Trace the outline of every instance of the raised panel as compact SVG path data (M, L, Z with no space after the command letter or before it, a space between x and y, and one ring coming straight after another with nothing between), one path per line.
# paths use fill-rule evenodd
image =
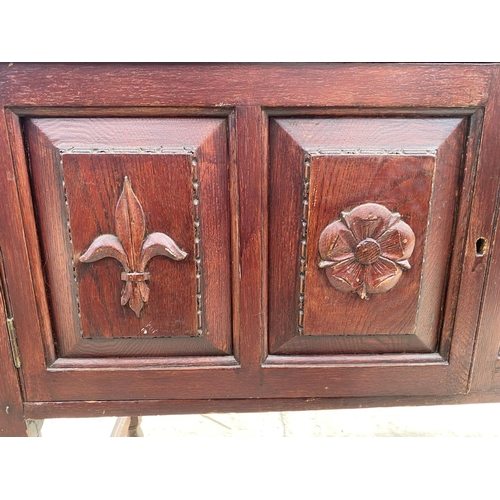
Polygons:
M75 277L78 287L78 301L83 337L90 338L197 336L196 311L196 270L194 254L194 227L190 155L103 155L63 155L63 168L75 265ZM141 266L141 258L152 235L162 235L162 239L170 238L173 253L170 257L160 256ZM114 258L94 259L107 249L114 249L115 244L123 253ZM126 228L135 228L138 241L133 245L128 244ZM149 277L148 281L123 281L135 271L138 279ZM134 221L132 204L135 200L137 215ZM107 238L112 241L100 245L98 239ZM145 303L144 294L150 295ZM132 201L123 206L128 198Z
M363 118L309 119L272 119L270 128L270 352L276 354L339 354L430 353L438 351L441 328L445 319L444 305L457 209L466 120L459 118Z
M49 305L53 319L54 339L61 357L147 356L222 354L231 352L230 273L228 260L230 235L227 178L226 125L223 119L147 119L104 118L100 119L26 119L26 131L35 204L44 259Z
M333 159L327 156L314 157L311 161L311 190L308 231L307 274L307 298L304 305L304 329L307 335L403 335L415 332L428 220L429 206L435 163L435 156L345 156ZM408 260L410 268L401 272L402 268L384 247L391 242L386 237L398 223L390 225L396 218L395 213L400 214L400 221L408 225L415 234L415 248ZM338 225L353 239L346 243L346 254L334 259L331 266L326 251L321 269L319 265L321 235L333 221L339 221ZM393 289L382 293L371 293L371 285L385 278L389 280L392 273L400 277ZM370 262L356 255L363 246L363 242L372 243L377 251L383 250L378 259ZM328 281L328 274L336 274L340 279L353 278L353 287L347 286L345 292L334 288ZM324 236L324 245L334 246L336 234ZM349 213L353 214L350 221L344 221ZM388 237L401 235L397 230ZM360 214L366 204L372 204ZM345 314L334 313L344 309Z

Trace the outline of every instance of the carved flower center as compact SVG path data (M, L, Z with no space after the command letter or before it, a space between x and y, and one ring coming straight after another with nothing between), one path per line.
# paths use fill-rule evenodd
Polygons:
M360 263L364 265L369 265L374 263L379 257L381 253L381 249L379 244L375 240L371 238L367 238L359 243L356 247L355 252L355 257L358 261Z

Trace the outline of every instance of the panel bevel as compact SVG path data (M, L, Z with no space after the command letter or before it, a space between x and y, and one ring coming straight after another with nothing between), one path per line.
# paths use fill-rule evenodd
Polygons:
M461 172L461 159L466 121L459 118L344 118L303 118L271 119L270 201L276 208L270 207L270 283L270 352L279 355L305 354L396 353L400 352L431 353L438 348L440 319L432 312L444 299L444 285L448 272L449 258L435 257L425 268L421 267L427 252L433 253L440 227L447 239L443 246L443 255L452 255L444 247L450 243L453 233L453 223L459 200L456 193ZM332 306L320 305L323 300L317 295L327 285L319 285L318 265L321 258L316 256L316 242L323 227L345 212L363 203L383 204L395 213L401 211L403 227L418 227L415 255L400 264L410 278L403 276L393 290L371 297L367 307L375 311L379 302L396 308L393 313L386 313L386 327L372 323L365 323L370 330L349 330L325 327L324 318L334 318ZM287 254L285 237L275 234L284 223L283 231L293 234L293 220L284 222L293 212L300 222L295 234L298 239L297 263L297 318L294 335L291 316L292 303L284 295L293 295L292 288L284 282L293 270L277 256ZM370 195L370 182L353 174L351 185L344 185L349 201L340 203L337 199L344 180L341 176L358 166L387 169L387 179ZM318 222L318 205L323 198L336 207L323 222ZM398 317L398 310L415 318L404 327L391 320ZM412 284L411 308L397 305L403 296L406 301L408 283ZM341 323L351 315L349 308L360 305L355 303L346 308L339 309L336 316ZM290 170L302 171L299 190L298 177L291 183ZM428 281L434 284L421 299L421 287ZM330 172L334 165L344 165L335 179ZM371 317L364 306L359 313L365 322ZM420 305L422 299L426 304L424 309L426 316L421 316ZM390 194L386 201L379 196L385 189ZM289 291L277 295L272 286ZM287 192L287 208L283 205L285 198L279 191ZM319 177L319 171L329 176L326 181ZM311 331L311 318L316 318L316 326ZM311 165L310 170L304 168L306 157ZM311 314L310 303L319 309ZM311 254L311 237L315 243ZM439 174L436 188L436 167ZM411 222L416 215L420 222ZM446 200L447 209L440 200ZM409 205L403 210L402 202ZM317 296L311 295L315 287ZM432 235L430 248L428 237ZM406 194L406 183L410 189Z
M227 185L227 128L224 120L183 118L159 119L106 118L100 119L62 119L27 119L28 142L32 142L32 171L44 245L53 296L63 300L51 298L59 355L73 357L191 355L217 355L231 352L230 279L229 261L223 255L230 252L229 196ZM159 274L163 259L153 259L145 270L127 268L119 270L118 263L110 259L90 261L84 252L90 252L92 241L113 234L115 229L107 221L112 220L118 208L119 192L129 182L132 200L136 198L148 228L145 233L144 246L155 235L187 249L192 268L192 284L188 288L193 301L192 324L187 335L184 330L177 332L159 332L147 319L134 335L126 334L132 330L120 326L119 321L133 321L127 311L113 313L117 319L107 323L116 333L102 335L100 326L93 335L87 326L89 318L97 318L95 300L103 290L102 286L123 281L124 274L137 282L143 274L152 292L141 296L146 308L137 306L134 310L139 321L159 298L166 300L158 287L169 285ZM169 205L179 213L184 236L179 241L179 232L174 236L167 227L176 222L164 200L174 195L180 198ZM95 281L97 288L90 294L87 289L82 295L82 283L96 268L106 273ZM170 190L162 170L167 165L176 176L182 171L182 183ZM202 238L204 223L213 225L217 220L218 232L208 241ZM180 273L173 281L169 291L177 301L180 296L175 290L184 279ZM61 235L57 243L46 237L52 223ZM66 265L56 248L66 240ZM105 308L115 307L116 299L108 298L102 303ZM52 286L58 280L69 289L65 291ZM73 300L73 313L62 303ZM78 242L75 248L75 220L78 225ZM53 207L58 207L62 217L58 221ZM219 277L213 286L214 269L218 269ZM88 186L90 190L80 194L76 198L74 194ZM102 204L104 212L91 212ZM190 310L179 303L177 311ZM177 195L185 191L184 201ZM59 265L60 271L49 271ZM122 306L127 302L122 295Z

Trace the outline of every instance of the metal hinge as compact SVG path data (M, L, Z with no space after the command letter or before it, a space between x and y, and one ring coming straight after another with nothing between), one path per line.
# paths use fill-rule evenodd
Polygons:
M9 294L8 293L7 281L5 273L3 255L0 247L0 299L3 303L3 308L5 312L7 329L8 333L12 356L14 364L17 369L21 368L21 363L17 339L16 331Z
M21 368L21 362L18 345L16 331L15 327L14 318L7 318L6 323L7 323L7 327L12 355L14 364L17 369Z

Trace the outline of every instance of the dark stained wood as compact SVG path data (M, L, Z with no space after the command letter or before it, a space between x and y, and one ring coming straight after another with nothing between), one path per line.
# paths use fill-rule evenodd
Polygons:
M358 353L434 352L438 344L441 309L444 296L454 222L458 200L456 193L462 169L461 162L466 121L462 119L385 118L291 119L271 121L270 257L271 308L270 312L271 352L284 354L313 353ZM391 291L362 301L356 295L333 289L321 264L320 239L326 227L345 213L364 203L379 203L402 216L402 221L408 222L416 234L416 245L410 259L411 267ZM304 161L310 163L308 180L304 178ZM302 252L304 256L303 270L298 268ZM304 320L300 326L301 307ZM307 185L307 197L302 194Z
M303 187L305 154L298 142L294 140L276 120L272 119L269 125L270 149L269 158L268 219L269 228L268 237L269 259L268 263L269 303L269 350L272 354L281 346L298 335L299 279L300 265L299 260L301 227L303 208Z
M494 204L492 200L496 200L495 215L495 231L490 237L488 231L483 231L478 227L469 240L469 245L474 238L484 238L488 244L486 255L482 256L476 256L471 262L473 271L489 268L483 306L480 317L473 365L471 372L470 391L486 390L500 387L500 373L498 363L500 344L500 244L499 205L499 194L498 189L500 181L499 171L500 167L500 142L498 136L500 117L500 68L496 67L491 84L492 97L485 111L485 131L481 147L483 158L489 158L488 165L483 163L482 168L486 169L491 168L489 177L486 173L484 182L489 183L486 194L475 203L480 204L475 213L475 217L481 217L482 211L486 211L489 218ZM475 223L480 227L482 220Z
M475 188L469 211L470 229L466 237L466 250L463 263L461 267L462 272L460 290L455 321L455 330L473 328L477 331L480 319L480 310L472 306L471 297L476 296L482 296L487 270L495 281L499 269L489 268L490 255L489 251L485 258L476 256L476 243L479 238L485 238L488 242L493 240L494 217L498 212L498 197L500 182L500 176L498 176L499 148L497 136L500 111L499 68L495 66L495 73L491 83L491 100L485 109L483 134L480 147L480 153L477 162L477 170ZM487 315L482 316L487 322L487 333L482 333L482 337L475 336L476 342L483 338L488 339L483 346L490 349L490 364L483 358L478 365L483 367L483 374L494 365L498 351L498 318L492 310L487 310ZM452 343L458 353L462 367L455 380L459 384L461 379L469 378L470 366L464 362L468 357L475 346L463 336L455 334ZM480 383L473 389L487 388ZM490 301L487 305L492 306Z
M43 107L37 107L35 108L29 107L25 108L9 107L10 112L19 117L27 116L32 118L53 117L59 118L66 117L85 117L89 118L104 117L123 117L127 118L136 117L183 117L228 117L233 111L231 107L219 107L215 108L209 107L161 107L155 106L133 107L118 107L114 108L106 107L98 107L88 106L84 108L79 108L59 106Z
M423 156L428 149L430 154L441 146L461 121L460 117L450 118L444 117L436 118L424 117L409 119L405 117L387 117L383 119L377 116L370 119L363 117L350 118L348 112L344 111L345 118L325 119L317 120L310 118L304 120L291 118L277 119L278 124L290 135L293 140L310 153L325 154L332 153L341 154L340 150L346 150L343 154L352 154L356 152L367 155L392 151L396 153L411 155L415 153Z
M11 156L4 110L0 108L0 184L2 188L2 203L0 203L0 246L3 255L6 279L8 284L12 310L12 315L15 320L16 332L21 356L30 361L28 365L34 376L32 385L23 371L20 375L20 386L27 391L33 389L45 400L50 399L47 387L40 383L44 376L46 367L38 312L36 308L37 302L33 288L31 266L36 266L36 260L31 262L30 257L37 254L28 252L25 236L29 232L28 241L38 243L34 225L23 226L23 218L32 215L28 213L30 206L26 203L21 205L17 190L26 190L25 176L18 182L12 156L18 159L25 153L16 149L16 154ZM20 399L19 384L10 374L2 379L9 385L5 388L8 401L15 394ZM19 418L19 405L13 400L13 419ZM26 431L19 431L20 422L14 422L12 432L22 434ZM2 357L2 366L7 367L7 359ZM2 330L2 344L6 341ZM22 144L22 138L13 145ZM11 368L6 368L8 374ZM34 275L41 275L40 271Z
M89 346L89 352L95 355L94 357L84 358L59 358L52 363L50 367L54 369L83 368L91 369L92 368L110 369L115 368L127 368L131 369L144 368L170 368L174 367L179 368L206 368L216 366L230 366L235 367L239 366L238 360L231 356L199 356L194 353L190 356L181 356L155 357L154 351L151 351L151 357L146 358L122 357L99 358L99 344L97 341L93 351ZM111 349L113 344L109 341L105 349ZM189 346L186 342L184 353L187 352ZM208 349L208 344L201 344ZM148 342L151 348L152 342Z
M241 297L240 276L240 219L239 176L237 157L237 153L238 143L236 139L236 113L233 111L228 117L228 156L229 182L228 187L229 191L230 205L229 209L231 229L230 250L232 295L231 293L232 315L233 347L234 356L237 360L241 360L241 341L240 337L241 329L241 321L240 312L242 308L240 304Z
M117 235L104 234L97 237L86 251L79 257L79 261L91 263L106 258L114 258L123 265L125 271L121 273L121 279L126 282L121 298L121 306L129 305L139 319L144 304L149 301L149 288L146 282L151 278L151 273L145 271L150 259L156 256L165 256L177 261L185 259L188 254L181 249L169 236L159 232L151 233L145 238L145 217L141 204L133 192L130 181L125 175L123 189L115 210L115 222Z
M231 239L230 210L231 204L229 188L230 184L227 146L228 140L228 129L226 121L218 120L218 124L204 139L195 152L197 167L192 167L199 173L198 194L194 193L194 202L199 199L199 228L194 237L200 237L200 246L201 268L197 268L201 284L203 320L203 336L224 353L233 353L233 344L231 322ZM197 190L193 184L193 191ZM197 251L195 242L195 256ZM197 180L193 177L195 185Z
M312 355L308 354L304 355L289 355L285 356L277 355L269 355L266 359L265 366L287 366L291 367L297 365L319 366L346 365L374 366L411 364L435 364L446 365L447 363L439 353L389 353L385 352L382 354L358 354Z
M51 402L24 403L25 414L32 418L53 418L118 416L128 411L130 415L138 416L213 413L223 413L320 410L335 409L410 406L425 406L467 404L500 403L500 391L490 391L462 395L433 397L429 396L414 397L402 396L388 398L376 397L354 398L305 398L241 399L182 400L114 401Z
M28 173L26 166L26 154L23 141L23 136L19 117L7 109L5 115L11 142L12 157L19 198L19 202L25 230L24 234L27 242L27 252L31 269L31 275L36 292L35 296L40 332L43 339L46 361L50 364L56 357L52 336L50 317L47 310L47 301L39 243L35 222L33 203Z
M363 359L346 365L333 363L327 366L312 366L303 360L296 364L292 358L287 365L265 365L258 373L258 381L253 373L234 366L183 367L179 366L161 368L155 367L142 368L139 361L134 367L124 369L117 363L116 369L54 368L47 371L54 400L106 400L111 388L116 399L206 398L208 394L210 398L285 397L337 397L381 395L439 395L448 394L447 374L450 370L448 363L431 355L426 362L411 363L403 356L399 363L367 362ZM83 377L86 384L80 383Z
M267 268L264 266L267 252L265 251L263 235L263 211L265 180L265 174L263 166L263 149L267 148L263 114L260 106L245 106L236 108L235 124L236 132L236 157L238 177L239 201L238 269L239 293L239 357L242 367L253 371L258 375L259 368L266 355L264 334L266 327L266 318L263 313L264 285L266 281Z
M325 156L314 158L311 163L311 192L308 231L308 245L305 287L305 334L369 335L392 334L412 335L416 333L420 290L424 267L423 259L431 260L432 254L426 246L433 176L441 173L434 156L388 156L372 156L342 157L338 159ZM355 294L340 292L331 287L327 273L319 268L320 255L319 248L321 233L326 225L338 219L342 212L353 211L359 202L380 204L391 212L399 213L403 222L409 224L415 234L416 245L410 259L411 269L404 273L391 291L386 293L369 295L367 300L362 300ZM450 238L450 231L443 232L440 243L446 245L446 240ZM451 204L447 217L452 220L454 204ZM338 310L347 312L339 315ZM453 185L448 191L454 192Z
M203 65L183 64L170 65L148 64L60 64L2 65L0 72L0 85L2 89L2 99L6 106L25 107L46 107L51 105L79 107L94 106L119 107L123 106L224 107L239 105L283 106L308 107L314 106L417 107L480 107L487 101L491 65L383 64L351 64L207 64Z
M319 255L323 260L318 263L318 267L325 270L327 277L334 288L346 293L357 293L362 300L369 300L369 294L389 292L396 285L404 272L411 269L408 259L412 255L415 244L415 235L410 226L401 220L401 215L390 211L382 205L369 203L358 206L349 212L342 212L341 218L326 226L322 232L318 244Z
M386 334L373 336L363 335L328 335L296 335L285 343L283 347L277 348L276 353L288 356L297 355L305 353L309 353L310 355L321 354L328 357L328 353L334 353L340 355L346 355L355 353L356 355L401 353L406 351L414 353L432 353L435 348L426 341L427 339L414 335L404 335L406 336ZM296 329L289 332L296 332Z
M499 64L218 64L202 65L0 64L0 177L3 198L0 207L0 238L23 366L19 385L11 376L0 382L0 402L14 393L15 422L4 426L8 435L26 433L23 418L108 414L137 416L145 413L187 413L211 411L255 411L381 405L500 401L497 391L458 396L467 391L475 341L475 364L470 388L477 391L500 386L497 366L499 339L497 245L493 230L498 224L498 157ZM391 290L363 301L353 294L340 293L358 301L333 311L311 292L334 291L319 264L321 257L311 244L341 213L369 201L399 212L415 233L416 243L407 270ZM146 223L141 244L149 234L164 233L189 255L181 261L155 257L137 274L151 273L140 317L167 315L166 309L184 319L184 327L172 323L155 337L125 325L142 320L120 304L123 265L110 258L85 263L78 261L99 235L117 235L114 216L126 175L143 211ZM308 230L304 335L297 335L301 214L304 198L304 161L310 154L311 186L316 195L307 206ZM375 322L358 313L349 335L348 323L360 304L373 304L383 298L393 301ZM345 171L350 164L366 175L333 181L336 168ZM197 273L201 284L202 337L183 335L187 331L198 335ZM399 189L400 198L365 198L371 188L382 192ZM378 187L366 181L366 176L387 169ZM4 361L6 333L0 328L0 361ZM379 149L402 148L387 160ZM194 200L200 199L198 237ZM291 322L288 328L276 328L276 318ZM370 150L339 153L336 148L357 148ZM159 157L173 160L168 172ZM485 240L483 252L476 253L478 239ZM181 220L179 235L169 222ZM411 150L436 149L425 156ZM68 239L66 199L72 239ZM107 325L90 330L91 322ZM316 203L330 197L330 206ZM166 200L173 189L171 209ZM20 386L25 401L22 415ZM339 200L339 189L349 194Z
M118 158L114 155L70 155L68 160L64 154L63 162L73 249L78 285L78 295L81 314L83 335L87 338L110 337L139 337L196 336L196 278L194 248L194 228L190 160L190 155L122 155ZM151 278L148 282L149 299L138 320L120 299L127 290L127 286L120 278L124 269L117 261L106 259L91 265L83 263L81 257L98 234L119 234L115 221L115 207L127 174L147 216L147 234L167 233L180 248L188 253L188 257L179 262L153 258L148 267ZM92 210L80 210L85 199L89 200ZM154 179L154 189L148 185L147 179ZM135 266L131 259L130 266Z
M188 150L198 148L221 122L220 118L191 118L180 117L173 119L150 119L146 118L136 119L125 117L119 119L113 118L98 118L90 117L83 120L77 120L73 118L63 118L40 120L32 120L43 132L51 143L58 149L95 150L103 152L110 150L130 152L135 149L141 149L145 153L164 150L166 152L184 149Z
M28 121L32 172L44 246L53 305L56 309L56 332L59 336L60 354L68 356L141 356L211 354L230 352L230 270L225 256L229 248L229 223L226 161L225 156L226 129L223 121L189 119L149 120L110 119L90 120L51 120ZM123 288L123 272L142 272L149 259L171 245L177 254L173 260L181 260L184 254L179 247L188 250L189 256L180 268L153 259L147 267L151 281L135 285L131 281ZM91 265L103 252L94 253L91 243L99 233L101 238L96 244L114 242L113 250L124 268L109 258ZM135 297L136 313L141 311L141 299L153 297L138 321L124 311L123 306ZM45 151L54 151L54 145L63 153L60 160L43 161ZM129 196L119 196L128 173L134 180ZM140 345L126 340L115 344L101 338L141 337ZM137 257L132 250L132 242L126 229L131 226L136 228ZM157 338L189 335L195 339L169 339L170 348ZM128 224L129 206L136 206L137 217ZM200 179L193 178L193 157L199 165ZM58 259L60 242L66 242L65 259ZM173 234L178 246L160 232L166 228ZM53 238L52 223L59 227L60 240ZM69 317L68 299L79 302L73 304L73 315ZM200 227L212 236L200 239ZM38 144L45 136L51 140L45 147ZM76 279L78 292L67 289ZM53 221L53 206L62 217ZM90 343L77 337L80 329L84 338L93 339ZM141 253L146 226L136 222L146 223L148 230ZM193 187L196 182L198 192L193 200ZM117 253L117 247L124 248L124 256ZM154 178L154 187L148 184ZM65 223L67 217L70 234Z
M468 212L470 208L476 174L477 159L479 154L478 148L482 123L482 110L471 115L467 129L464 133L466 137L465 157L462 156L456 195L457 208L453 223L454 233L454 239L449 249L445 249L435 253L436 263L440 261L443 267L447 264L449 270L447 288L442 306L444 311L442 318L439 347L439 351L444 359L450 359L451 353L451 340L460 332L459 325L455 324L458 297L460 293L467 293L467 290L460 289L460 278L466 250L466 237L469 226ZM463 148L463 136L451 134L438 151L438 161L442 163L444 172L453 172L455 158L451 152ZM447 226L442 226L442 220L434 218L431 214L431 226L434 230L434 246L440 246L440 233ZM437 198L438 209L445 210L449 202L446 197L440 194ZM422 297L422 306L427 310L433 306L432 294ZM441 186L437 177L434 188L436 193L441 193ZM472 328L466 333L461 333L462 336L471 335ZM480 306L477 301L475 307ZM457 366L457 370L463 368Z
M19 383L17 370L14 366L6 323L7 319L6 306L7 297L6 284L3 277L0 281L0 362L2 375L0 378L0 437L9 436L16 436L27 435L27 427L24 421L21 393ZM0 252L0 266L3 266L3 257Z

